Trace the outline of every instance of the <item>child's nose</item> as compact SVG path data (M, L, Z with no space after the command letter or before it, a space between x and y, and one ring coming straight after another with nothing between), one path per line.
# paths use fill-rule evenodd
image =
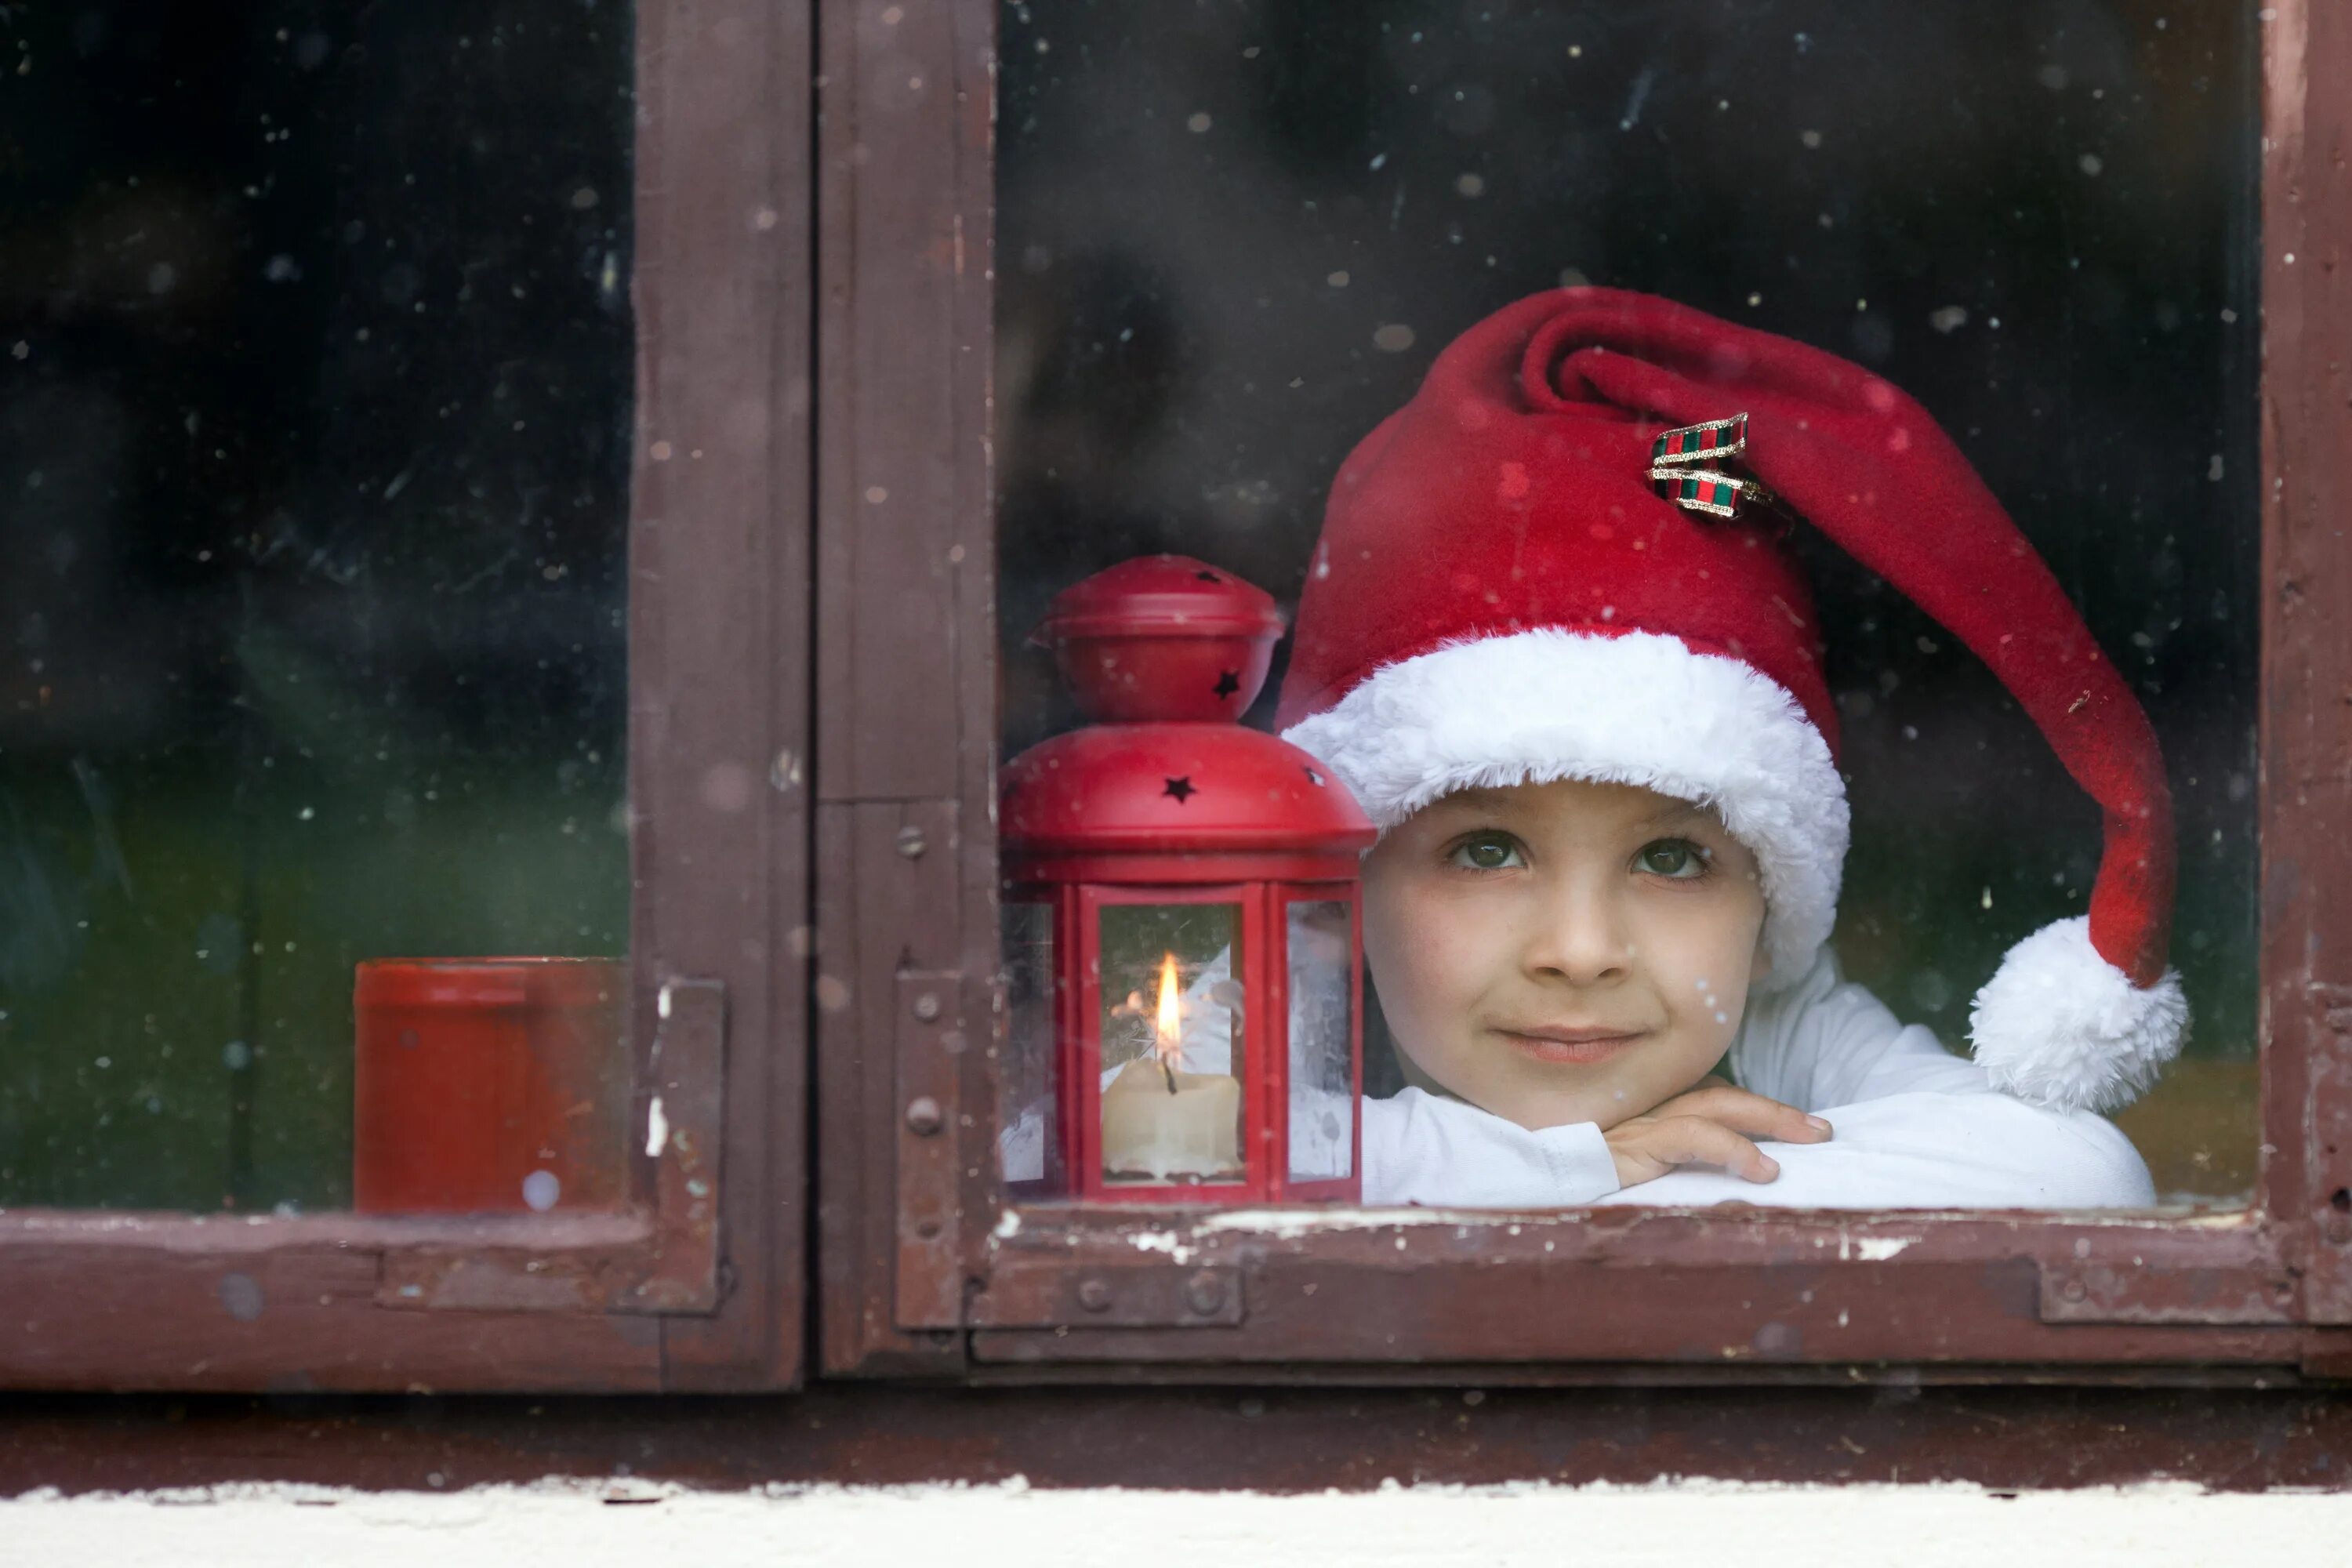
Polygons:
M1629 971L1633 948L1618 901L1599 888L1570 885L1546 902L1525 952L1527 966L1538 974L1560 977L1581 986L1622 979Z

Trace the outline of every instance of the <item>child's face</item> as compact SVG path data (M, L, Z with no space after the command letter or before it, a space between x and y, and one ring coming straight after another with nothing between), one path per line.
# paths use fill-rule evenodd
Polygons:
M1564 782L1459 792L1423 809L1391 831L1364 861L1366 956L1396 1043L1422 1075L1460 1098L1529 1129L1592 1121L1604 1129L1647 1111L1693 1085L1718 1062L1737 1032L1750 983L1764 972L1759 942L1766 910L1755 859L1708 811L1637 786Z

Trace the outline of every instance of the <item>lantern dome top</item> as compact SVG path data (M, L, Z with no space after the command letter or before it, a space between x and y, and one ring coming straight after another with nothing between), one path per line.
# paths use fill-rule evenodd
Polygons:
M1027 751L1006 766L1001 780L1000 821L1006 849L1017 856L1262 853L1351 856L1374 843L1377 830L1343 784L1310 754L1272 735L1232 724L1160 722L1090 726L1058 735Z
M1057 595L1031 640L1047 647L1065 641L1111 637L1279 638L1284 627L1274 596L1226 572L1190 557L1165 553L1131 559L1101 571Z
M1097 858L1118 858L1129 873L1183 880L1232 869L1237 855L1271 876L1353 876L1353 856L1374 842L1377 830L1344 786L1309 752L1238 721L1262 688L1283 623L1272 595L1219 569L1189 557L1163 554L1128 561L1097 574L1059 595L1031 641L1049 648L1093 724L1050 739L1013 760L1001 773L1000 822L1015 878L1085 879L1104 868Z
M1051 649L1083 712L1105 723L1179 721L1216 723L1239 720L1264 686L1283 623L1272 595L1219 569L1190 557L1163 554L1129 560L1098 573L1059 594L1030 641Z

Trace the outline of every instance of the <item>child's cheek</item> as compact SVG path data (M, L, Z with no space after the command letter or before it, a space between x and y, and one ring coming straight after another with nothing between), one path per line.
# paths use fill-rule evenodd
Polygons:
M1738 908L1696 910L1662 903L1638 937L1638 952L1672 1023L1672 1033L1710 1066L1737 1033L1752 977L1755 930L1761 919Z
M1446 1042L1463 1030L1457 1016L1466 1016L1470 977L1456 950L1465 938L1465 921L1447 918L1437 903L1396 878L1371 878L1366 883L1364 924L1367 963L1387 1022L1399 1047L1414 1056L1425 1068L1438 1065L1431 1058L1444 1055Z

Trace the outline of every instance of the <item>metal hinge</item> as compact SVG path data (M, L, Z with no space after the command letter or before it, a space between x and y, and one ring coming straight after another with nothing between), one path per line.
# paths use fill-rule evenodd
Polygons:
M1215 1328L1238 1326L1246 1317L1243 1271L1233 1265L1185 1267L1162 1263L1089 1267L1043 1257L1034 1258L999 1258L984 1289L975 1293L968 1308L969 1325L987 1329L1059 1328Z
M990 1027L986 985L975 985L961 972L903 970L896 978L893 1047L898 1107L895 1320L899 1328L949 1330L959 1327L964 1292L966 1163L983 1156L967 1137L977 1123L964 1106L965 1058L975 1038L985 1044Z

